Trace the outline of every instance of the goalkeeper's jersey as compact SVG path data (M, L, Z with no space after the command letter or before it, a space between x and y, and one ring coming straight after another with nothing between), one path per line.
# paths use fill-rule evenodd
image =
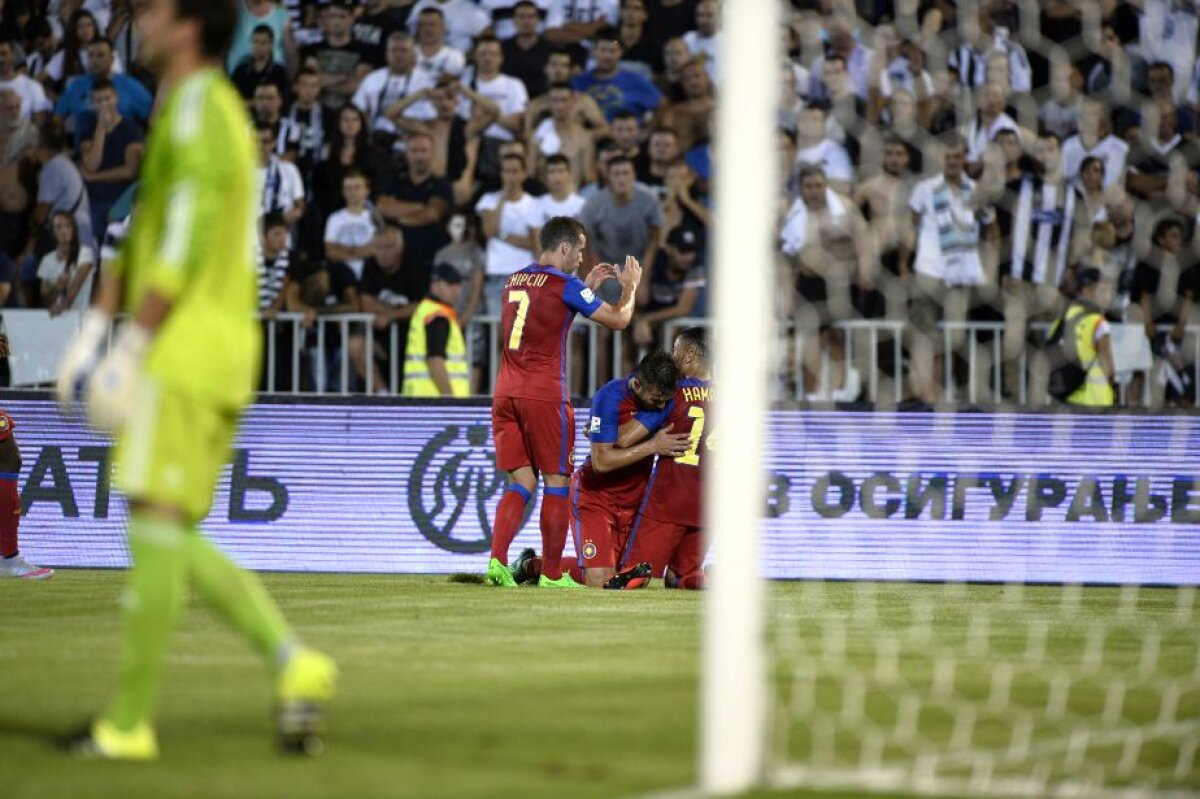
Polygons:
M208 69L192 74L171 90L151 128L140 174L137 200L130 230L113 267L124 280L123 310L133 314L148 291L153 290L171 300L172 309L147 354L146 372L159 383L224 406L241 406L249 400L256 379L262 339L256 319L256 276L254 254L256 231L258 158L251 123L238 92L220 71Z

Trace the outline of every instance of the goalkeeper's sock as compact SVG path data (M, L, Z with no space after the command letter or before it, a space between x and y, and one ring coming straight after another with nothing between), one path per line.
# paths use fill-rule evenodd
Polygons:
M193 530L184 538L188 578L195 588L228 624L244 635L265 658L276 659L294 642L294 637L277 606L267 593L257 576L239 567L234 563L198 530Z
M0 479L0 558L9 558L18 554L18 531L21 509L16 477Z
M532 497L532 493L519 484L512 483L505 491L497 509L492 538L491 557L508 566L508 551L522 525L526 508Z
M540 525L543 545L541 574L553 581L562 577L561 560L567 537L569 504L568 487L547 487L544 493L540 516Z
M151 720L161 676L163 661L172 631L182 608L186 581L184 548L185 528L181 522L152 516L134 509L129 524L129 544L133 560L125 601L123 651L117 694L105 718L118 730L128 732Z

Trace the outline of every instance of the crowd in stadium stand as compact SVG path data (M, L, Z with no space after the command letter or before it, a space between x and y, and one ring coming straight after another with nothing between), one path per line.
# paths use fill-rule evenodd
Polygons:
M1098 352L1149 346L1154 368L1133 374L1120 394L1128 404L1193 403L1194 335L1187 332L1200 282L1194 245L1200 183L1196 0L790 0L781 73L783 88L777 137L786 178L780 200L779 318L790 334L781 392L815 399L872 400L868 370L905 375L904 396L929 403L975 379L1010 401L1033 401L1050 371L1043 342L1083 283L1097 284L1087 303L1104 305L1083 342L1098 380L1111 380L1112 362ZM630 253L647 268L630 347L660 344L664 322L706 315L714 113L721 45L717 0L241 0L241 22L226 67L254 117L263 160L262 314L352 311L374 313L376 334L405 324L439 262L458 268L465 282L457 312L464 327L495 308L506 276L531 261L538 226L561 213L586 223L594 260L620 263ZM153 117L154 80L138 59L137 0L4 0L0 20L0 289L7 307L80 308L128 224L138 166ZM873 353L847 330L847 322L878 326ZM1136 325L1145 341L1108 337L1109 323ZM892 362L892 338L903 327L903 364Z

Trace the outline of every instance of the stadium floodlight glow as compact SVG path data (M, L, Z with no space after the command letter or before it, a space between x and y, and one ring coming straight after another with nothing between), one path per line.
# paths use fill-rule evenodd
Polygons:
M712 468L706 469L705 525L711 536L715 566L705 607L700 762L700 786L708 794L735 794L757 783L762 775L766 714L764 592L759 557L766 484L763 469L770 353L773 349L769 295L774 281L774 228L778 162L774 134L783 5L777 0L729 0L722 4L722 32L715 154L716 193L715 258L713 276L715 315L714 351L715 430L721 430Z

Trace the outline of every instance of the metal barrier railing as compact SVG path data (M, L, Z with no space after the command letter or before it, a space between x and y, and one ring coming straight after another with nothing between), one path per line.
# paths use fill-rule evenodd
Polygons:
M373 394L377 387L373 367L364 369L361 382L351 367L359 345L368 368L381 331L374 329L374 315L364 313L317 315L307 329L301 313L281 313L264 321L264 391L275 393L351 394L361 389ZM947 401L1003 403L1006 395L1024 407L1049 403L1042 384L1031 386L1031 347L1012 348L1017 362L1013 375L1005 375L1005 325L1001 322L942 322L937 342L942 361L942 397ZM860 370L866 400L902 403L912 372L911 354L906 354L906 338L913 334L901 320L851 320L831 326L841 332L847 374L851 366ZM622 331L610 331L581 318L574 323L566 354L568 383L574 396L592 396L609 378L625 373L636 356ZM22 385L46 385L53 380L54 364L65 346L62 325L71 319L53 320L42 311L9 311L8 331L12 336L20 319L20 334L13 347L25 358L51 358L35 370L39 377ZM490 394L499 369L500 337L498 316L475 317L465 334L469 362L479 368L480 394ZM1136 377L1142 405L1152 404L1155 377L1162 358L1143 358L1150 365L1124 371L1118 385L1118 402L1125 405ZM396 325L391 325L383 342L389 363L384 388L394 394L401 388L403 343ZM785 377L795 380L794 400L806 400L802 378L804 339L797 334L781 338L781 343L792 345L792 358L783 358ZM1200 325L1187 325L1180 350L1190 354L1193 383L1200 386ZM711 326L709 319L688 317L669 320L662 325L660 343L668 352L678 332L687 326ZM821 348L818 383L828 389L833 363L829 348ZM1028 329L1043 338L1051 325L1035 321ZM965 362L966 381L957 381L955 359ZM1005 386L1005 380L1015 375L1016 383ZM489 353L476 351L485 342ZM892 362L882 364L881 354Z

